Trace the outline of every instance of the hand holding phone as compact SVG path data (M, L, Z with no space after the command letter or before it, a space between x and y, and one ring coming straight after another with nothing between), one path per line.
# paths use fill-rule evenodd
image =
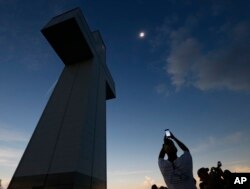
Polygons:
M166 128L165 133L167 138L170 138L171 136L171 134L168 128L167 130Z

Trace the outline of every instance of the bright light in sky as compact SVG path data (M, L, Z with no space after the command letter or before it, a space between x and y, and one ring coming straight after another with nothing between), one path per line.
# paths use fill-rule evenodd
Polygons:
M140 32L139 35L140 38L144 38L145 36L145 32Z

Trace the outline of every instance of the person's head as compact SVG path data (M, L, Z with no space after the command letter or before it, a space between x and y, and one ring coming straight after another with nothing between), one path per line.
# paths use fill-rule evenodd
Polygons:
M207 168L201 167L203 168L200 168L197 172L198 176L200 177L200 181L204 181L202 182L206 181L205 182L208 180L209 176L208 171L210 170Z
M164 147L164 152L169 156L177 156L177 149L174 143L171 139L166 139L164 142L163 149Z
M228 179L230 179L232 174L231 171L230 171L226 169L225 171L224 169L223 177L225 180Z
M155 184L151 186L151 189L158 189L158 188Z

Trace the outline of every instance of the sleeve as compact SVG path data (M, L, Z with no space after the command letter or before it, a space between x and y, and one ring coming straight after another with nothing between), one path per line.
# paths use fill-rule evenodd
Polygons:
M162 159L164 158L159 158L158 161L158 165L161 171L163 171L167 166L168 168L168 160Z
M189 151L184 151L184 152L181 156L180 158L184 160L183 161L187 162L192 161L192 159L191 155Z
M159 158L158 160L158 164L160 168L163 164L164 162L164 159L163 158Z
M183 166L181 167L186 167L186 169L192 169L192 165L193 167L192 162L192 157L190 153L191 152L186 151L180 156L180 160L179 163Z

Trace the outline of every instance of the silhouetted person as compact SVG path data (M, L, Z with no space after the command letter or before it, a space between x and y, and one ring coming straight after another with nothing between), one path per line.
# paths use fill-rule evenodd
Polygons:
M228 170L224 170L223 174L224 182L224 188L222 189L232 189L233 187L232 183L233 183L232 179L233 181L232 173Z
M155 184L151 186L151 189L158 189L158 188Z
M200 189L221 189L225 186L223 186L223 181L221 177L221 171L219 170L212 170L218 168L212 168L209 174L209 169L207 168L200 168L197 173L200 178L201 183L200 184Z
M205 167L201 168L197 171L197 173L200 178L201 183L199 185L200 189L213 189L211 188L212 186L211 181L208 171L210 170L207 168L203 168Z
M214 183L216 183L216 187L219 188L223 188L224 182L223 178L222 180L223 174L223 172L221 168L222 165L220 161L218 161L217 166L218 167L213 167L210 169L210 173L209 174L211 178L212 178Z
M166 184L169 189L196 189L193 177L193 169L192 158L188 148L171 133L170 137L168 139L165 135L164 139L164 143L160 152L158 161L159 167L164 179ZM177 144L184 152L179 158L177 155L177 149L173 141L175 141ZM168 159L164 159L165 155L166 153L168 157Z

